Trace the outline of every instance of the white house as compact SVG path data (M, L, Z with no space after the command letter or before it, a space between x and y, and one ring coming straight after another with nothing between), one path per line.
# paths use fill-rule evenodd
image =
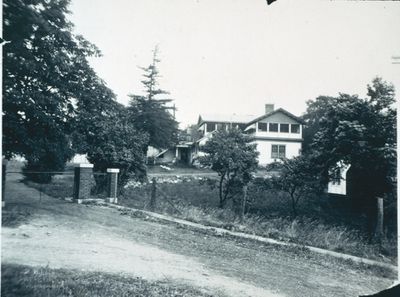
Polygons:
M245 129L246 133L254 137L254 141L257 145L257 149L259 152L259 165L263 166L284 158L292 158L301 154L303 125L304 123L302 119L281 108L274 110L274 105L270 104L267 104L265 114L248 122Z
M200 115L198 122L199 130L202 136L196 143L195 155L199 153L199 147L205 144L212 135L213 132L221 129L226 129L229 127L237 127L241 129L246 133L252 136L259 152L259 165L263 166L283 158L291 158L297 156L301 153L303 124L302 119L281 108L274 110L274 104L265 104L265 112L262 116L256 117L253 115Z

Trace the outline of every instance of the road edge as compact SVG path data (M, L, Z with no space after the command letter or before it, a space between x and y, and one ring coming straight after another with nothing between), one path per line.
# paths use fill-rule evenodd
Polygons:
M337 252L316 247L281 241L257 235L249 234L241 232L233 231L217 227L208 226L182 219L176 218L166 215L148 211L130 207L123 206L105 202L100 202L94 201L95 204L100 205L104 205L108 207L123 210L128 210L138 212L152 217L158 219L202 230L210 231L220 235L229 235L237 238L254 240L255 241L270 244L291 247L305 249L315 253L326 255L345 260L350 260L356 263L369 265L378 267L388 269L397 274L398 270L397 266L387 263L342 253Z

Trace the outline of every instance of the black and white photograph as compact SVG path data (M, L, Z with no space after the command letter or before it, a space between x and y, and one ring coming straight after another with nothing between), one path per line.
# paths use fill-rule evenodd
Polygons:
M1 111L2 159L1 184L1 297L323 297L400 296L398 212L397 110L400 91L400 1L331 0L1 0Z

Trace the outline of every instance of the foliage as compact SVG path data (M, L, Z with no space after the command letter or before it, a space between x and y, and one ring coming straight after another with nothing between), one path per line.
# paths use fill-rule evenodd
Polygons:
M42 0L4 0L3 5L3 26L4 38L7 42L4 47L3 67L3 152L7 159L17 154L24 156L28 161L28 169L43 170L61 170L63 165L72 155L69 143L69 135L73 129L72 125L75 109L75 104L93 90L91 82L97 78L94 72L88 64L87 57L100 54L98 49L82 37L72 33L73 25L67 18L69 0L46 1Z
M94 172L99 173L105 173L107 168L116 168L120 169L119 178L118 182L121 189L131 176L141 179L146 175L146 170L144 162L143 149L146 145L147 135L137 130L132 123L128 120L129 114L127 108L116 102L115 94L107 87L103 81L96 77L91 80L91 92L82 96L80 101L76 105L75 117L73 122L74 132L72 133L73 145L74 150L82 154L86 154L89 161L94 164ZM95 178L97 191L103 191L106 185L105 176L95 174Z
M353 209L360 212L366 213L369 218L370 232L373 232L373 222L376 214L375 197L381 196L394 198L396 186L396 164L397 160L396 153L396 116L394 86L376 77L368 87L368 97L364 100L355 95L340 94L336 97L319 97L314 101L309 101L307 111L304 117L307 124L305 131L305 142L304 153L313 155L313 166L320 167L323 181L327 183L332 174L343 166L351 165L347 175L347 191L353 202Z
M283 191L289 194L291 201L292 213L293 217L297 216L297 207L300 200L305 198L314 194L320 193L323 189L320 180L320 174L313 165L308 155L303 155L289 159L282 160L279 176L273 176L270 181L271 188Z
M259 178L254 179L249 185L249 195L252 200L256 200L247 214L244 222L240 223L236 214L229 209L218 209L218 199L217 189L211 190L206 183L201 183L192 176L190 180L182 179L179 183L175 180L165 180L157 182L157 193L158 197L157 212L165 214L210 226L245 232L251 234L255 234L279 240L314 246L364 257L376 259L382 261L382 254L395 262L397 252L396 241L396 236L392 236L380 246L366 243L364 230L360 229L359 225L363 221L359 217L357 222L346 213L332 206L321 208L321 197L306 197L311 199L304 199L301 204L302 210L296 218L290 217L291 210L288 202L288 194L278 190L271 190L265 179ZM128 186L124 193L123 198L119 200L122 205L138 209L146 209L151 191L151 186L147 183ZM127 212L123 213L138 216L137 211ZM188 193L196 193L196 195L188 195ZM352 219L355 224L349 224ZM335 204L338 200L332 200Z
M132 124L128 119L128 113L124 107L118 111L114 111L116 116L112 119L105 117L94 121L91 127L93 131L88 131L84 134L85 140L85 146L88 160L93 163L95 172L106 172L106 168L116 168L120 169L119 178L118 182L120 190L133 175L137 179L142 179L146 176L145 157L143 153L143 148L147 143L147 135L136 130ZM95 176L97 185L101 191L101 185L105 185L104 179L100 176Z
M200 149L206 154L198 159L202 165L207 166L218 173L219 177L218 187L219 189L219 206L223 208L226 202L242 191L242 187L250 182L257 167L258 161L257 162L258 153L256 149L256 145L250 143L252 139L245 135L238 129L234 129L227 130L220 130L216 131L211 139Z
M173 145L177 142L178 124L168 110L166 103L171 102L171 99L156 99L160 95L169 94L158 87L159 72L156 64L160 61L157 57L158 50L156 46L154 51L152 64L145 68L141 68L144 72L144 79L142 83L145 89L145 95L130 95L131 99L130 106L131 120L137 129L146 133L149 134L148 145L161 149L162 148L167 148Z
M56 132L54 131L48 131L47 139L39 139L36 146L26 156L27 161L25 166L23 169L24 174L28 180L41 183L49 183L56 172L64 171L65 161L72 157L73 153L69 141L61 135L58 139L55 135L50 135L49 132ZM37 173L39 172L45 172L43 173Z

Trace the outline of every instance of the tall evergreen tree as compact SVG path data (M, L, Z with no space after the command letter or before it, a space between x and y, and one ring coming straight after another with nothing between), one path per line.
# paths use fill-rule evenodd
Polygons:
M167 110L171 108L166 105L173 100L164 98L160 98L160 95L165 95L169 93L159 88L158 78L160 77L157 65L160 61L157 56L158 54L158 49L157 46L153 52L153 59L151 64L147 67L140 67L144 71L142 83L144 88L145 95L130 95L131 99L130 106L131 119L138 130L145 132L149 135L148 145L161 149L162 148L167 148L173 145L177 142L178 124L172 114ZM145 150L147 151L147 146Z

